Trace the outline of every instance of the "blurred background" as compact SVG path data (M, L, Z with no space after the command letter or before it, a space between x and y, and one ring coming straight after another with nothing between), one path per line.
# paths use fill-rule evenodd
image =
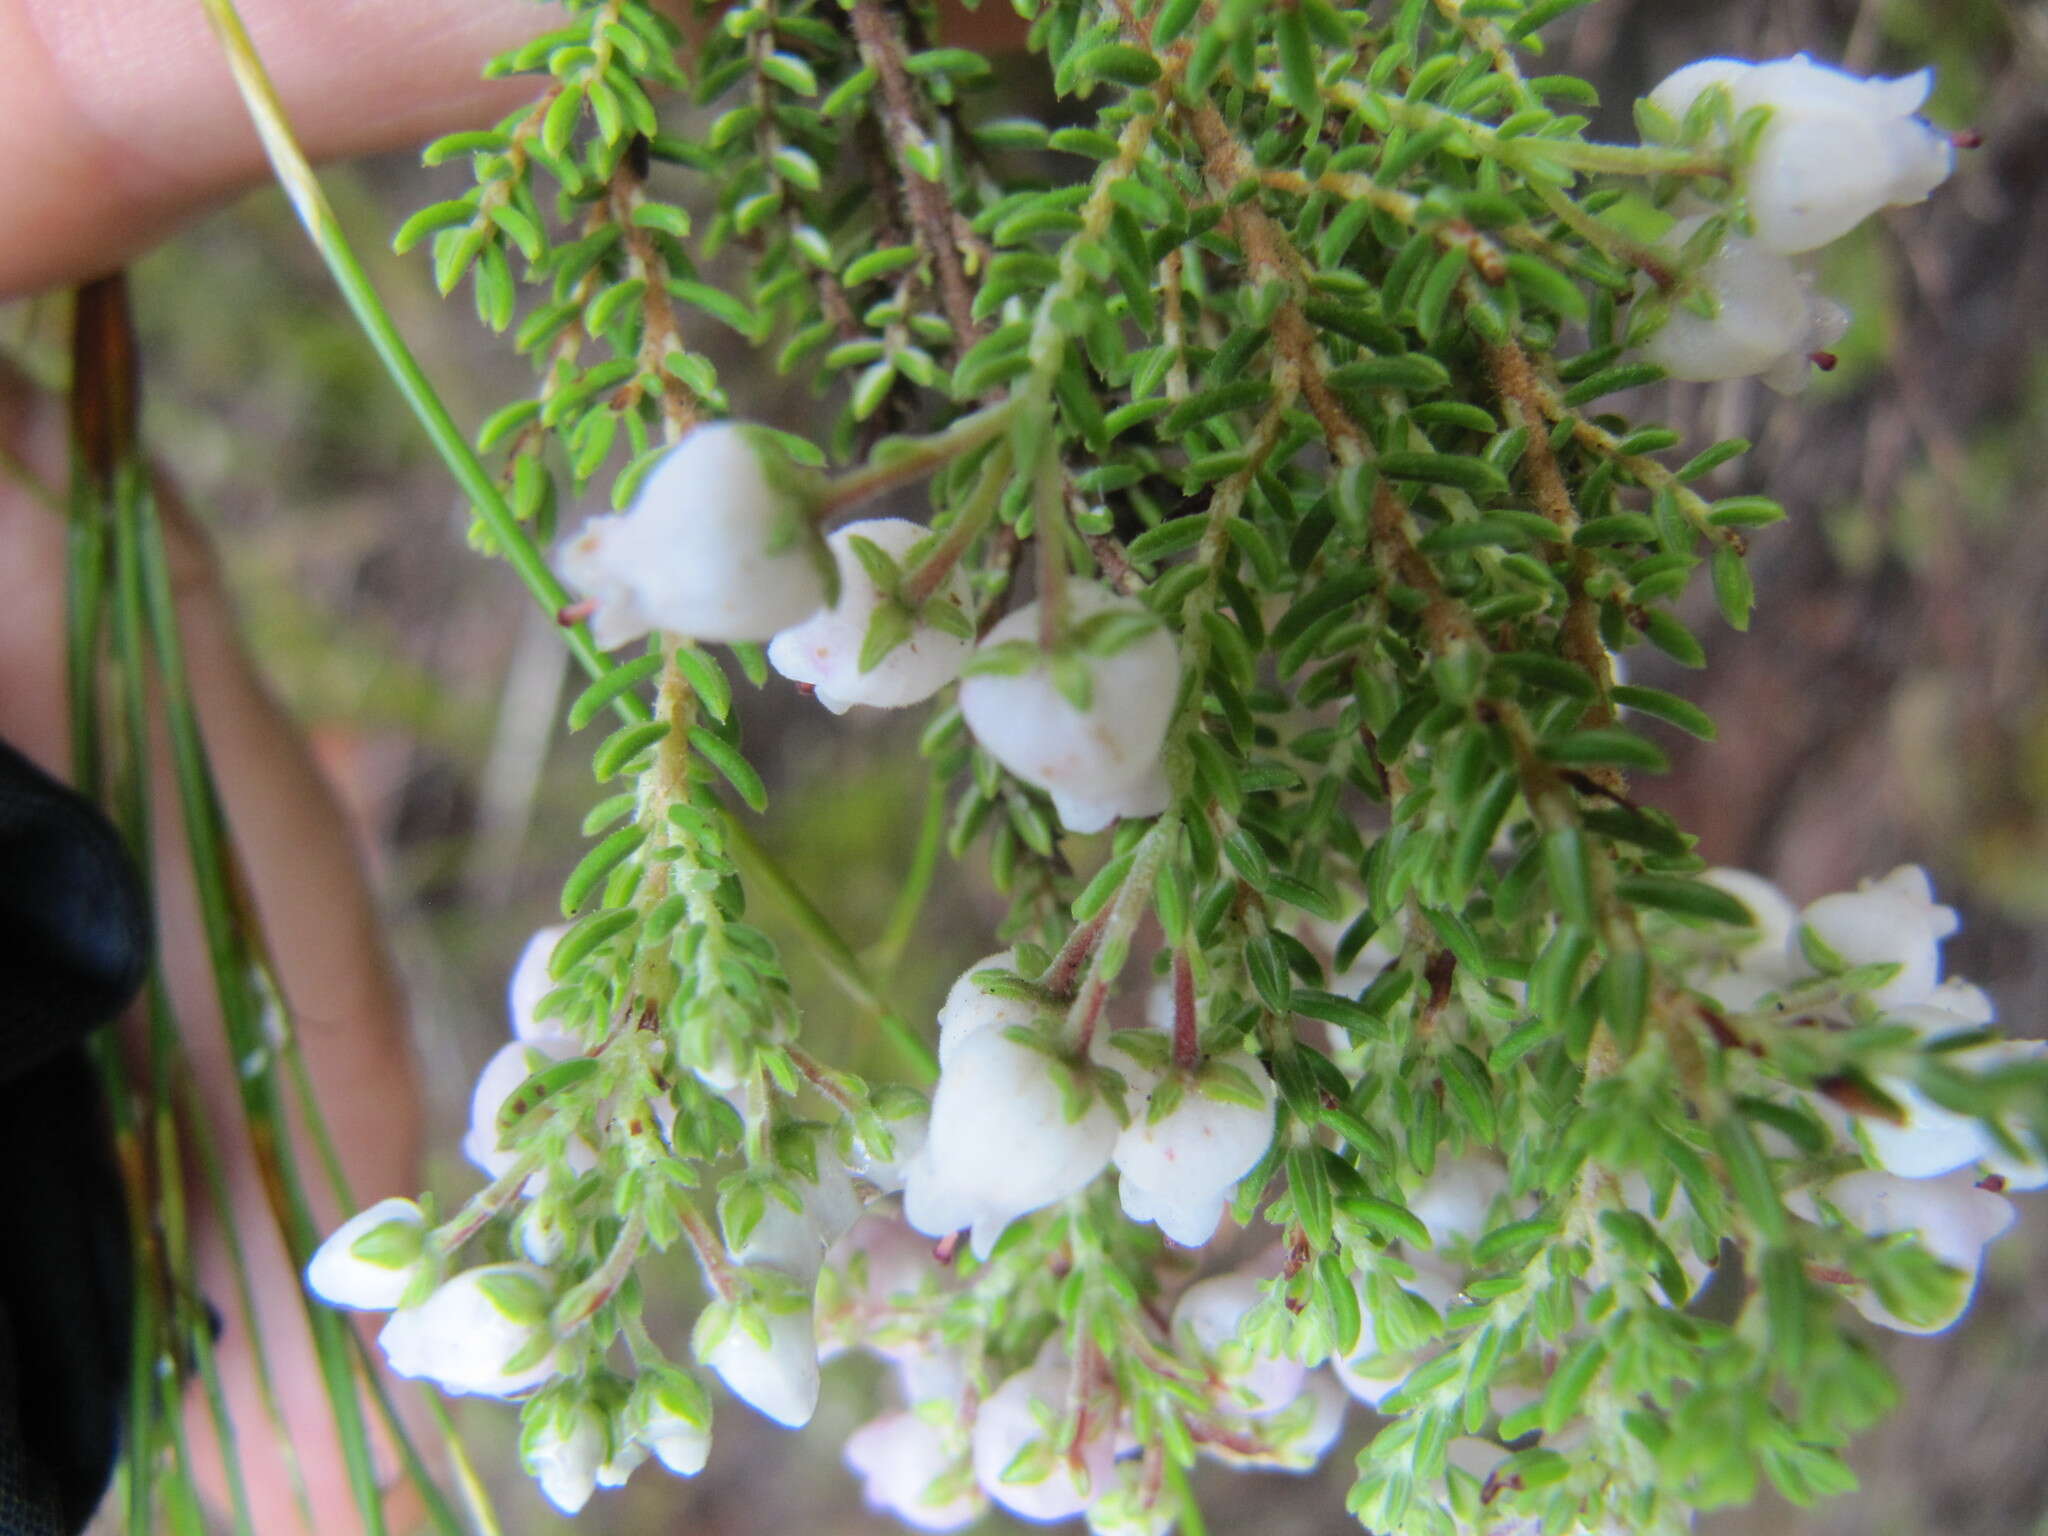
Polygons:
M1679 688L1722 722L1713 747L1673 736L1676 773L1644 791L1701 836L1709 858L1766 872L1803 899L1916 860L1965 916L1950 965L1989 988L2015 1034L2048 1031L2048 324L2048 5L2011 0L1601 0L1558 34L1549 67L1587 73L1603 90L1602 135L1631 138L1628 103L1679 63L1713 52L1765 58L1804 49L1862 72L1937 67L1933 120L1987 135L1932 204L1883 218L1829 251L1821 285L1856 312L1837 370L1795 401L1750 384L1685 389L1650 405L1699 442L1739 433L1758 445L1717 490L1768 490L1793 516L1754 540L1758 616L1748 635L1731 634L1699 604L1710 670L1666 678L1634 652L1635 680ZM507 572L464 548L465 509L398 404L278 196L262 193L194 229L138 269L154 440L214 529L255 651L312 738L367 851L406 978L431 1093L437 1188L465 1192L475 1181L455 1155L473 1075L504 1036L503 978L580 851L594 733L567 739L558 723L570 687L560 641ZM1705 1522L1710 1532L1848 1536L2004 1536L2047 1529L2048 1211L2024 1205L2019 1234L1996 1247L1977 1308L1946 1338L1885 1340L1908 1406L1855 1450L1863 1491L1813 1512L1771 1505ZM780 684L744 701L749 747L774 796L757 828L855 944L870 943L908 857L928 786L914 747L918 722L859 712L838 721ZM585 1531L879 1532L835 1450L874 1398L873 1375L843 1361L810 1428L790 1435L724 1400L711 1468L691 1484L650 1469L585 1513ZM528 389L526 365L431 287L424 260L380 257L373 275L459 417L471 421ZM1216 1531L1343 1532L1350 1456L1339 1452L1314 1479L1208 1472L1195 1480ZM889 990L908 1016L927 1020L948 978L986 950L999 905L949 868ZM375 254L404 213L454 189L460 168L427 173L401 158L335 171L329 186L361 248ZM891 1065L764 901L761 915L784 942L818 1053L887 1073ZM513 1413L488 1404L464 1410L516 1533L567 1529L512 1467ZM720 367L744 413L803 428L804 393L721 355ZM1371 1432L1356 1410L1345 1445Z

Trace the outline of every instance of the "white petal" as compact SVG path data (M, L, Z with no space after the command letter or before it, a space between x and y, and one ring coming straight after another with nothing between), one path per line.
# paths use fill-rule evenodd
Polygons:
M851 539L863 537L899 561L928 534L923 526L897 517L850 522L827 539L840 576L840 596L837 604L776 635L768 646L768 659L777 671L794 681L815 686L819 701L838 714L855 703L892 709L922 702L957 677L972 648L972 640L922 624L865 673L858 665L871 620L885 599L852 549ZM956 568L932 599L965 611L970 597L965 575Z
M423 1242L425 1229L423 1215L412 1200L388 1197L347 1220L321 1244L306 1268L307 1286L331 1305L367 1310L387 1310L398 1305L418 1269L417 1262L391 1267L360 1257L352 1251L357 1243L383 1228L412 1229Z
M749 1330L735 1323L704 1357L704 1364L718 1374L733 1394L772 1420L793 1428L807 1424L816 1408L820 1386L812 1313L808 1306L792 1311L763 1313L770 1340L765 1349Z
M519 1040L561 1036L555 1021L541 1022L535 1016L540 1001L557 986L548 971L556 946L570 925L563 924L542 928L530 937L517 960L508 987L508 1006L512 1036Z
M963 678L959 695L962 712L978 743L1020 779L1099 809L1132 793L1155 771L1178 689L1179 659L1171 636L1157 627L1109 656L1083 660L1093 683L1089 709L1080 711L1054 686L1049 665L1042 659L1018 674L980 673ZM1113 611L1142 616L1143 606L1091 582L1073 582L1067 589L1070 623ZM981 643L984 649L1019 641L1037 642L1039 610L1035 602L1005 617Z

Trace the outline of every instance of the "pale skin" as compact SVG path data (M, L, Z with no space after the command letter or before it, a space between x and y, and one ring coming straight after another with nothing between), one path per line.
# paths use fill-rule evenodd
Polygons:
M262 180L263 156L198 0L0 0L0 118L9 128L0 168L0 301L77 285L120 268L197 216ZM401 997L376 927L374 907L336 798L240 646L210 552L173 507L172 554L191 677L232 830L321 1101L359 1203L417 1190L421 1120ZM557 13L534 0L238 0L302 142L316 161L417 144L437 133L491 122L530 94L531 82L479 80L483 59L556 23ZM273 1230L254 1166L236 1132L240 1115L176 819L174 782L160 750L154 780L161 955L213 1125L220 1130L276 1381L320 1536L359 1529L299 1310L299 1277ZM14 476L0 475L0 561L11 596L0 608L0 735L61 777L69 759L64 677L64 528L58 515ZM306 1532L283 1460L256 1391L253 1359L218 1233L202 1233L201 1285L228 1319L221 1350L257 1532ZM0 368L0 442L46 486L62 488L67 462L61 404ZM1017 40L1022 29L1006 5L990 0L976 13L949 16L949 39L992 49ZM188 1415L200 1463L218 1465L206 1413ZM401 1494L390 1512L401 1530L417 1511Z
M120 266L194 216L260 179L263 160L195 0L0 0L0 56L11 60L2 101L11 144L0 178L0 297L67 287ZM400 995L380 939L359 859L333 794L243 652L213 563L201 539L175 528L173 559L192 680L232 829L329 1123L360 1201L419 1188L420 1103ZM249 0L242 6L310 150L325 159L417 142L434 133L490 120L518 100L522 86L478 82L480 61L550 23L545 7L512 0ZM170 766L160 755L155 774L160 949L212 1123L220 1131L283 1410L322 1535L358 1528L301 1315L298 1276L270 1222L254 1164L236 1132L240 1116L181 844ZM0 557L13 596L0 607L0 735L61 776L69 766L63 652L64 525L28 488L0 477ZM258 1532L306 1531L256 1387L250 1346L218 1232L202 1232L201 1286L227 1320L220 1347ZM61 406L11 375L0 377L0 440L49 485L62 486L67 460ZM218 1461L197 1397L189 1421L202 1467ZM402 1530L412 1511L402 1498L391 1511Z

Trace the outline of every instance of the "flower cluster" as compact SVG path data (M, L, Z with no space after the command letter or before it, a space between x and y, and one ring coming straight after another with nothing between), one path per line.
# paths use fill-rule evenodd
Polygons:
M510 64L548 73L548 103L478 141L479 193L429 214L448 268L533 225L539 393L492 420L520 518L549 536L556 446L580 485L624 445L611 512L572 536L558 561L601 647L641 640L569 707L573 728L618 714L592 761L608 789L515 1002L514 1037L478 1087L467 1149L493 1181L447 1222L399 1211L323 1250L320 1272L368 1263L400 1367L522 1399L526 1462L564 1508L653 1455L685 1473L708 1455L710 1379L781 1424L810 1418L826 1361L856 1348L887 1362L898 1391L846 1447L869 1500L921 1528L957 1529L990 1506L1124 1536L1164 1536L1196 1459L1300 1471L1329 1454L1354 1401L1373 1411L1349 1507L1387 1536L1673 1535L1767 1476L1795 1500L1843 1486L1840 1448L1888 1394L1853 1313L1924 1330L1958 1316L2011 1189L2039 1169L2043 1062L1984 1031L1989 1008L1940 967L1951 919L1910 872L1794 910L1753 879L1704 871L1689 839L1628 782L1666 762L1648 721L1712 735L1696 705L1623 675L1632 647L1706 660L1679 600L1703 566L1729 625L1751 621L1750 531L1784 515L1762 495L1708 499L1699 477L1743 451L1733 439L1666 462L1682 435L1595 404L1651 378L1799 374L1841 326L1796 263L1880 207L1922 197L1949 169L1949 145L1916 118L1925 81L1861 82L1802 60L1697 67L1642 106L1643 144L1588 142L1574 81L1524 76L1512 51L1555 6L1086 7L1046 0L1031 33L1079 118L1069 126L957 113L980 65L871 0L730 6L700 44L705 95L732 94L700 143L637 110L675 39L642 0L567 0L578 23ZM938 1011L935 1052L848 943L795 900L796 927L930 1087L872 1086L801 1048L795 991L739 877L747 838L728 801L764 808L717 642L755 688L779 672L829 708L932 706L918 744L952 809L929 822L879 960L912 934L936 847L980 854L1007 911ZM672 299L734 328L824 385L817 440L707 420L731 408ZM694 1255L707 1295L684 1347L641 1260L675 1245ZM844 518L913 479L930 482L929 519ZM672 167L705 177L705 210L658 201ZM732 248L749 253L731 294L696 277Z
M871 1502L923 1530L960 1529L992 1501L1031 1521L1086 1515L1098 1532L1164 1531L1175 1509L1116 1373L1094 1347L1051 1334L1011 1371L945 1323L972 1296L965 1277L934 1254L966 1230L975 1256L998 1270L997 1239L1014 1220L1051 1207L1075 1208L1113 1166L1123 1212L1173 1239L1147 1265L1155 1309L1144 1346L1192 1384L1201 1408L1183 1407L1201 1450L1235 1466L1313 1467L1341 1432L1346 1397L1382 1410L1439 1354L1487 1236L1533 1212L1496 1153L1478 1149L1442 1162L1403 1194L1408 1233L1351 1276L1351 1335L1315 1344L1284 1323L1290 1259L1279 1251L1195 1278L1181 1254L1217 1240L1227 1204L1274 1140L1275 1086L1259 1054L1197 1026L1190 974L1174 974L1147 997L1145 1022L1062 1048L1059 964L1033 981L1009 950L968 969L937 1016L941 1074L930 1113L897 1122L901 1172L871 1163L858 1183L828 1144L754 1207L724 1257L736 1282L699 1319L696 1353L735 1395L782 1424L806 1423L817 1401L820 1363L855 1345L893 1364L904 1401L852 1434L844 1452ZM1988 1246L2013 1220L2001 1190L2048 1186L2048 1162L1997 1123L1946 1109L1914 1082L1915 1062L1955 1060L1981 1067L2041 1060L2044 1046L1990 1036L1991 1004L1969 983L1943 974L1940 947L1957 923L1916 867L1797 908L1764 879L1731 869L1706 873L1752 920L1727 938L1692 936L1684 978L1734 1036L1795 1023L1818 1036L1876 1018L1898 1034L1898 1066L1851 1094L1827 1076L1805 1086L1760 1070L1758 1087L1832 1143L1840 1172L1786 1194L1788 1212L1835 1235L1842 1261L1815 1270L1873 1322L1910 1332L1937 1332L1963 1315ZM571 1512L650 1455L686 1476L709 1454L709 1403L700 1384L674 1370L571 1384L576 1346L555 1333L560 1245L536 1241L531 1203L512 1226L526 1257L447 1274L419 1206L387 1199L345 1222L312 1259L307 1283L334 1305L396 1311L379 1338L393 1369L450 1391L530 1399L521 1452L549 1499ZM512 979L513 1043L543 1069L578 1052L545 1030L544 965L562 930L543 930L528 947ZM1697 1213L1632 1176L1614 1206L1666 1234L1689 1278L1675 1302L1716 1274L1685 1238ZM527 1165L494 1139L500 1104L525 1084L494 1061L480 1083L468 1149L488 1174L516 1178ZM1446 1499L1508 1457L1496 1442L1466 1438L1449 1458ZM1494 1405L1505 1416L1542 1394L1504 1383ZM861 1215L863 1202L901 1186L904 1212ZM553 1166L588 1171L589 1148L558 1146Z
M695 429L654 465L628 512L595 517L565 548L562 574L580 592L598 644L614 648L657 628L702 640L766 640L768 663L837 714L857 705L892 709L922 703L961 676L960 709L980 745L1005 769L1049 794L1063 825L1074 832L1099 832L1120 818L1156 815L1169 801L1162 749L1176 703L1180 666L1171 638L1140 604L1085 581L1067 586L1052 625L1038 602L1004 616L975 644L965 577L922 526L896 517L846 523L822 542L835 575L830 602L815 570L813 518L818 498L771 433L720 423Z
M1795 260L1842 237L1880 209L1923 202L1954 168L1955 141L1917 116L1932 86L1930 70L1900 79L1865 79L1816 63L1804 54L1760 64L1714 57L1678 69L1648 95L1645 116L1671 140L1726 147L1752 112L1763 118L1730 184L1739 224L1733 231L1709 212L1688 213L1666 234L1667 243L1691 252L1704 240L1706 255L1692 276L1697 305L1678 304L1647 344L1645 354L1674 378L1707 381L1761 374L1775 389L1797 391L1847 326L1847 313L1813 291L1811 274Z
M1860 1261L1829 1271L1829 1278L1870 1321L1904 1332L1933 1334L1955 1324L1970 1304L1988 1245L2011 1226L2016 1213L2001 1191L2048 1187L2048 1163L2007 1127L1944 1107L1916 1083L1922 1065L1975 1072L2048 1061L2048 1041L1999 1038L1991 1029L1996 1012L1986 994L1962 978L1944 977L1940 945L1958 928L1955 912L1936 902L1926 872L1904 865L1885 876L1797 908L1771 884L1745 871L1717 870L1707 875L1753 913L1753 938L1722 953L1693 984L1727 1012L1738 1033L1750 1016L1775 1021L1794 1015L1801 1030L1842 1031L1868 1021L1896 1036L1891 1068L1857 1081L1826 1074L1810 1085L1777 1084L1773 1096L1821 1131L1834 1153L1867 1165L1788 1192L1788 1206L1801 1217L1869 1240L1904 1234L1949 1273L1923 1277L1916 1292L1888 1273L1871 1279Z

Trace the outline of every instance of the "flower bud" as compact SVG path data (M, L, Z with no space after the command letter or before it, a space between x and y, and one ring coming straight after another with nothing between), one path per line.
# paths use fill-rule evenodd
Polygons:
M1909 1180L1867 1169L1834 1179L1819 1193L1854 1227L1872 1237L1910 1231L1933 1259L1962 1273L1965 1280L1950 1309L1935 1316L1908 1320L1895 1315L1867 1286L1851 1289L1849 1299L1865 1317L1878 1325L1901 1332L1924 1335L1942 1332L1961 1317L1971 1302L1987 1246L2008 1230L2016 1218L2016 1209L2001 1196L1974 1187L1966 1175L1945 1179Z
M510 1041L496 1052L481 1073L472 1095L469 1127L462 1144L463 1155L490 1177L499 1178L510 1171L521 1155L503 1144L498 1118L506 1102L536 1071L583 1054L579 1044L562 1036L544 1035ZM571 1171L580 1174L595 1168L598 1156L588 1142L578 1138L570 1141L566 1156ZM537 1188L538 1176L525 1187L528 1194Z
M679 1371L665 1370L644 1374L636 1384L626 1414L634 1440L648 1449L670 1473L685 1477L695 1476L705 1467L711 1445L711 1402L702 1385Z
M591 1498L597 1484L600 1465L606 1462L609 1430L605 1416L587 1401L563 1400L530 1412L521 1436L521 1459L526 1471L538 1481L544 1495L562 1514L577 1514Z
M1032 1026L1039 1018L1039 1008L1027 999L1002 995L987 988L977 978L977 973L986 970L1014 971L1017 965L1015 950L1006 950L988 956L967 968L953 983L937 1014L939 1036L937 1049L942 1069L965 1040L982 1030Z
M755 1302L714 1306L700 1316L696 1346L699 1359L722 1379L734 1395L767 1417L794 1429L807 1423L816 1409L821 1384L811 1302L807 1292L791 1288L776 1291L763 1288L767 1293Z
M859 1426L848 1438L843 1452L847 1465L863 1478L863 1498L869 1507L886 1512L922 1531L953 1531L972 1523L986 1510L986 1500L965 1472L964 1447L956 1448L939 1428L912 1413L894 1412Z
M1491 1156L1474 1155L1440 1161L1428 1179L1406 1199L1409 1211L1427 1227L1434 1248L1450 1246L1468 1247L1489 1230L1495 1203L1507 1192L1507 1172Z
M1054 1426L1071 1422L1069 1394L1071 1372L1063 1359L1052 1353L1002 1382L979 1407L973 1428L972 1461L975 1477L987 1495L1019 1518L1042 1522L1059 1521L1080 1513L1114 1486L1114 1426L1108 1423L1086 1426L1078 1444L1065 1443L1065 1435L1057 1427L1051 1432L1061 1443L1051 1441L1041 1415ZM1040 1452L1017 1467L1019 1453L1036 1441Z
M554 1020L542 1022L536 1016L539 1003L558 985L548 971L556 946L570 925L562 924L542 928L531 936L516 962L508 987L508 1007L512 1037L517 1040L532 1040L544 1037L561 1037Z
M1677 380L1712 381L1759 375L1782 392L1798 392L1811 372L1811 355L1835 343L1846 329L1847 314L1813 292L1810 278L1784 257L1741 235L1729 234L1698 272L1698 280L1716 303L1711 318L1675 304L1661 328L1646 342L1643 354ZM1667 237L1672 246L1681 244L1705 219L1698 217L1680 222Z
M722 422L697 426L646 475L627 513L592 517L564 549L559 565L566 583L596 603L590 620L594 641L609 650L657 629L708 641L764 641L806 618L826 602L829 562L812 524L806 475L761 428Z
M1137 1459L1125 1459L1115 1462L1113 1484L1109 1491L1096 1499L1085 1512L1086 1526L1093 1536L1167 1536L1179 1519L1178 1500L1164 1487L1149 1487L1143 1463Z
M1863 882L1856 891L1822 897L1801 913L1802 926L1850 967L1879 963L1899 965L1897 974L1869 994L1874 1001L1893 1009L1929 1001L1940 979L1940 943L1959 927L1954 910L1935 903L1930 879L1920 866L1903 864L1879 880Z
M531 1262L544 1268L557 1264L567 1247L568 1235L567 1211L559 1200L543 1194L541 1198L523 1208L513 1220L514 1237L519 1250Z
M1332 1362L1337 1378L1353 1398L1376 1409L1395 1393L1427 1351L1404 1347L1390 1319L1385 1332L1395 1335L1392 1340L1380 1337L1383 1331L1371 1308L1369 1286L1356 1282L1361 1321L1359 1336L1350 1354ZM1454 1304L1459 1288L1451 1272L1425 1254L1410 1261L1414 1277L1401 1281L1401 1289L1424 1301L1440 1315Z
M1173 1333L1190 1341L1201 1358L1210 1361L1230 1395L1224 1407L1253 1418L1278 1411L1294 1401L1302 1390L1308 1371L1299 1361L1268 1354L1238 1339L1244 1319L1264 1297L1267 1282L1259 1275L1241 1271L1218 1275L1196 1283L1181 1295L1172 1314Z
M860 1204L844 1164L826 1145L815 1147L816 1178L808 1180L786 1171L783 1181L801 1203L794 1211L773 1192L766 1193L762 1215L732 1255L740 1264L770 1267L807 1284L815 1281L827 1251L852 1227L860 1213Z
M1119 1133L1113 1153L1124 1211L1135 1220L1155 1220L1169 1239L1194 1248L1210 1240L1236 1182L1263 1157L1272 1139L1275 1088L1263 1065L1248 1052L1238 1051L1216 1058L1194 1075L1175 1074L1160 1081L1171 1084L1178 1100L1160 1114L1160 1086L1132 1099L1130 1123Z
M908 1165L923 1148L929 1133L929 1106L904 1113L886 1113L884 1122L891 1142L885 1156L880 1148L857 1135L852 1137L846 1164L852 1173L883 1194L901 1192L906 1179Z
M1351 1398L1335 1376L1319 1370L1308 1372L1295 1399L1271 1413L1251 1421L1242 1437L1221 1438L1203 1447L1205 1455L1234 1466L1304 1472L1317 1468L1340 1434Z
M1179 688L1179 658L1171 635L1154 623L1103 654L1082 650L1060 660L1086 685L1086 707L1079 706L1058 685L1054 661L1037 654L1016 672L974 672L962 680L959 697L963 716L979 744L1014 775L1062 798L1062 817L1070 810L1096 830L1106 814L1149 814L1164 807L1163 780L1158 778L1159 756ZM1066 588L1070 631L1120 619L1139 627L1148 616L1142 605L1093 583L1076 581ZM1040 610L1035 602L1007 616L986 636L981 652L1012 644L1036 644Z
M419 1270L425 1250L425 1227L423 1215L413 1200L387 1197L347 1220L322 1243L304 1271L309 1288L331 1305L364 1310L388 1310L397 1306Z
M1742 952L1761 951L1775 954L1783 951L1796 929L1798 921L1797 909L1775 884L1749 871L1728 867L1714 867L1701 872L1699 878L1734 898L1749 910L1755 926L1754 937L1742 947Z
M1116 1118L1100 1097L1091 1097L1076 1119L1069 1119L1066 1079L1072 1070L997 1030L984 1029L970 1036L943 1069L934 1097L928 1143L908 1169L904 1209L912 1225L935 1238L971 1225L974 1252L985 1258L1009 1221L1067 1197L1088 1185L1106 1167L1118 1130Z
M864 670L860 660L877 611L893 598L878 588L872 575L853 549L852 540L861 537L898 561L928 535L925 527L902 518L879 518L850 523L831 534L826 542L839 571L838 602L773 637L766 654L775 670L793 681L814 686L818 701L837 715L856 704L892 709L923 702L957 677L973 646L967 613L969 591L965 574L956 567L928 601L949 605L960 613L959 634L905 614L906 635L871 667Z
M393 1370L402 1376L431 1379L452 1395L515 1396L557 1375L560 1364L547 1324L552 1296L546 1272L528 1263L503 1263L472 1269L453 1276L417 1307L396 1311L378 1337Z
M1933 84L1928 69L1903 78L1862 78L1799 56L1756 64L1730 59L1701 60L1676 72L1650 94L1651 102L1680 120L1704 91L1717 84L1727 88L1734 117L1761 106L1771 113L1740 176L1740 186L1761 247L1788 255L1813 250L1842 236L1880 208L1922 202L1954 169L1954 147L1948 136L1917 117Z

